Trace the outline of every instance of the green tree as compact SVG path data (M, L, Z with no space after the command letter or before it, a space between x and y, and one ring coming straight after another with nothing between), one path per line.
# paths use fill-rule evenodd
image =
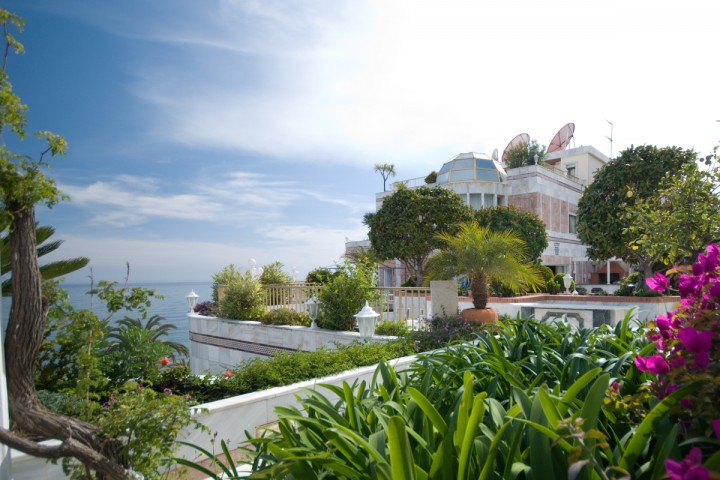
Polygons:
M380 173L383 179L383 191L386 191L386 182L389 177L395 177L396 173L394 164L383 163L383 164L377 163L374 167L374 171Z
M337 270L333 272L326 268L320 267L314 269L307 274L306 281L308 283L325 284L329 282L338 272Z
M544 224L540 218L530 212L526 212L519 210L513 206L496 206L498 207L480 209L474 212L474 217L478 224L486 227L493 231L499 231L512 230L518 233L519 237L527 244L528 259L534 262L539 262L541 254L548 246L546 229Z
M590 259L603 261L617 256L631 263L637 260L631 247L622 233L631 226L631 219L620 213L626 208L631 208L639 201L657 195L657 187L668 172L677 172L686 164L696 162L696 153L691 150L683 150L677 147L660 148L646 145L626 149L596 172L593 183L586 187L580 199L577 212L578 218L577 230L579 239L585 244L589 246L587 254Z
M289 284L293 281L291 276L283 271L284 264L278 261L277 261L270 264L263 266L263 271L260 277L260 283L264 285L277 284Z
M366 301L374 301L374 293L375 281L373 270L370 265L359 262L354 264L347 262L338 268L337 272L323 287L320 291L318 297L320 304L320 315L316 322L319 327L334 330L352 330L355 323L354 315L358 313Z
M381 207L377 212L365 214L364 223L370 228L369 237L374 254L381 260L399 259L417 280L418 284L422 284L425 274L425 264L432 251L440 247L442 242L435 236L439 233L455 234L459 229L458 224L472 219L472 209L465 204L459 195L445 188L424 186L414 189L400 188L393 194L385 198Z
M655 266L668 267L689 262L707 245L717 240L720 227L720 200L715 191L719 179L717 168L706 171L701 170L693 163L687 163L677 172L668 172L658 186L657 195L641 199L632 205L626 204L620 214L626 218L629 226L624 229L623 234L634 261L645 266L644 277L650 277ZM643 282L639 282L646 288Z
M543 161L546 154L546 146L540 146L536 140L532 140L528 145L521 144L516 146L508 151L505 160L505 164L508 169L534 165ZM535 159L536 155L538 159L536 163Z
M472 290L473 304L476 309L484 309L487 305L489 282L497 282L512 291L523 291L534 290L543 286L543 277L538 265L530 263L526 244L514 230L507 230L495 232L474 222L460 224L458 234L442 233L436 236L444 245L441 251L431 256L427 263L432 278L445 279L467 274Z
M40 266L40 272L43 280L51 280L68 274L78 270L84 267L89 263L89 259L85 257L78 257L70 259L51 262ZM36 233L37 255L39 258L56 250L62 245L63 241L59 240L48 241L55 232L55 228L48 226L36 226ZM0 238L0 275L9 277L11 274L9 256L9 234L4 234ZM11 286L11 278L8 278L2 282L2 288L3 296L10 296Z
M0 231L8 229L9 256L13 279L12 286L12 303L6 332L5 351L9 411L13 424L13 430L0 429L0 442L30 455L48 458L75 457L89 469L97 471L99 477L126 479L134 478L122 464L118 455L118 442L106 437L94 426L86 422L49 411L39 400L35 387L35 365L37 353L42 343L47 307L42 295L41 278L37 255L35 208L37 204L51 207L64 198L53 180L41 171L47 166L44 156L64 155L67 145L63 138L50 132L40 132L35 135L47 144L37 159L13 153L4 142L0 146ZM11 29L21 30L24 24L20 17L0 8L0 20L6 45L0 76L0 132L10 131L22 140L25 136L27 108L13 91L5 69L9 52L22 53L22 45L12 36ZM59 439L59 444L54 446L42 445L30 438Z

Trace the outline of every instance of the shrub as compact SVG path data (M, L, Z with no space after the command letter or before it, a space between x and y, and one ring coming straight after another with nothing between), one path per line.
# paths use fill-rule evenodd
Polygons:
M212 296L212 301L219 304L218 286L227 286L236 281L241 279L242 273L236 270L233 263L231 265L224 267L217 273L213 275Z
M482 329L482 326L468 323L461 317L457 315L452 315L443 314L434 316L429 319L425 329L411 332L409 337L412 341L415 347L415 352L422 352L436 349L455 342L459 342L471 340L476 332Z
M388 320L380 322L376 325L375 332L376 335L396 336L400 337L405 336L409 334L410 330L406 324L400 321L393 321Z
M376 295L373 290L374 280L373 269L361 262L355 264L345 263L338 272L320 291L318 297L321 304L320 314L316 324L320 327L335 330L343 330L348 331L354 328L355 320L354 315L360 311L366 301L372 301Z
M280 308L278 309L272 310L266 313L260 320L264 325L284 325L303 326L307 327L310 326L311 322L307 314L301 313L285 308Z
M232 369L232 375L219 377L211 375L203 376L194 376L188 366L176 366L163 371L160 379L154 388L159 391L170 389L173 393L188 395L195 403L202 403L269 388L286 385L306 380L335 374L343 371L408 355L413 353L412 345L406 340L398 340L386 343L356 343L340 346L335 350L320 349L312 352L298 351L278 354L272 357L251 359Z
M307 283L324 284L328 283L335 275L336 277L337 272L332 272L325 268L316 268L308 273L306 280Z
M634 295L635 290L635 286L639 280L639 272L633 272L626 277L620 281L620 286L614 293L614 295L619 296L630 296Z
M220 302L220 313L222 317L230 319L243 320L252 320L261 318L266 313L265 304L265 293L262 289L259 281L253 278L250 272L232 277L226 285L224 297Z
M259 280L261 284L266 285L288 284L293 282L292 277L281 270L284 266L281 262L277 261L270 264L263 266L263 271Z
M194 312L200 315L207 316L216 316L219 310L219 306L216 302L208 301L204 301L206 302L201 302L196 305L194 309Z

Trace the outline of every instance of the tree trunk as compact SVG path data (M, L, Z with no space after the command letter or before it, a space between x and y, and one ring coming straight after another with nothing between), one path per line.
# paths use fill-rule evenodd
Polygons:
M42 342L48 305L41 292L41 281L36 252L34 207L25 207L20 203L7 202L6 207L14 216L9 233L10 255L12 274L12 301L5 342L5 354L10 416L14 425L13 432L0 429L0 441L29 454L49 458L72 456L99 473L98 478L129 479L134 476L117 461L113 442L98 435L94 425L48 411L41 403L36 394L34 380L36 357ZM64 441L59 447L43 447L22 437L27 433Z
M488 294L487 280L485 276L481 274L481 276L471 279L471 288L473 300L473 304L475 308L480 309L487 308Z

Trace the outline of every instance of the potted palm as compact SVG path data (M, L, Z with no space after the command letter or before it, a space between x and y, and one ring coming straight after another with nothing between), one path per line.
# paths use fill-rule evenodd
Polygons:
M446 279L466 274L470 283L474 308L463 310L460 315L468 321L483 322L491 322L497 320L497 312L487 308L489 282L495 281L505 286L513 292L534 290L543 285L543 278L538 267L528 262L527 246L514 230L493 231L474 222L460 224L460 232L454 235L444 233L438 234L437 238L444 242L445 247L429 259L427 265L431 278Z

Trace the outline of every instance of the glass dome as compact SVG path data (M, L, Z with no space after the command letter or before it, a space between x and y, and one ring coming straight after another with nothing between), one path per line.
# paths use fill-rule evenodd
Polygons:
M506 181L507 175L502 166L496 161L484 154L472 152L458 154L444 164L437 176L436 184L441 184L465 181L472 181L495 182L502 183Z

